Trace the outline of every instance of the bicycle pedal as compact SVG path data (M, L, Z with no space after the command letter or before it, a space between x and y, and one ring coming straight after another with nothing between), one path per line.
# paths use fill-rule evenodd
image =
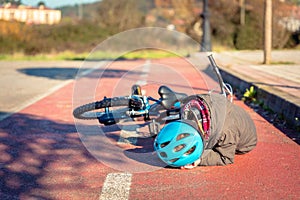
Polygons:
M156 122L153 118L152 123L151 121L148 125L149 131L151 136L156 136L160 131L160 123Z

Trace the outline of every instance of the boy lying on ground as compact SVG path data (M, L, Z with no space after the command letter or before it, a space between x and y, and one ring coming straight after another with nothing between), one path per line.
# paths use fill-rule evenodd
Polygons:
M199 165L204 166L225 165L233 163L235 154L243 154L249 152L256 146L257 140L256 129L252 120L246 111L227 100L224 101L224 96L220 94L207 94L205 95L197 95L191 96L184 100L181 112L181 120L171 122L164 126L157 136L154 142L154 147L160 159L170 166L175 167L179 167L183 169L190 169Z

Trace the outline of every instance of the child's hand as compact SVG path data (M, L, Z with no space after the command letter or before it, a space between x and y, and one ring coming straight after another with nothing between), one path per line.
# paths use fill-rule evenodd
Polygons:
M199 165L201 160L202 159L199 159L194 162L194 163L183 166L180 167L180 169L192 169Z
M192 169L197 166L194 166L194 162L193 164L191 164L183 166L180 167L181 171L183 169Z

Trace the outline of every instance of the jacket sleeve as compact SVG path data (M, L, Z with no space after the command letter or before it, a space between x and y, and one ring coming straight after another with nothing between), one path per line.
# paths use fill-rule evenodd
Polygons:
M238 140L237 135L230 131L226 131L228 132L223 132L223 133L215 146L211 149L204 150L203 154L201 158L201 161L199 165L203 166L207 166L224 165L231 164L234 162L234 158L237 144L238 144Z

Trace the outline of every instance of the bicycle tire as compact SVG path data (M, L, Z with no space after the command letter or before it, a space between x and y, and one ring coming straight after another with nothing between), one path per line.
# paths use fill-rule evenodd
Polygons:
M82 119L87 120L97 119L102 115L108 114L104 112L92 112L100 109L112 107L128 106L129 102L129 98L128 96L124 96L122 97L104 98L103 100L90 103L77 107L73 112L73 116L78 119ZM85 115L86 113L90 113L90 115Z

